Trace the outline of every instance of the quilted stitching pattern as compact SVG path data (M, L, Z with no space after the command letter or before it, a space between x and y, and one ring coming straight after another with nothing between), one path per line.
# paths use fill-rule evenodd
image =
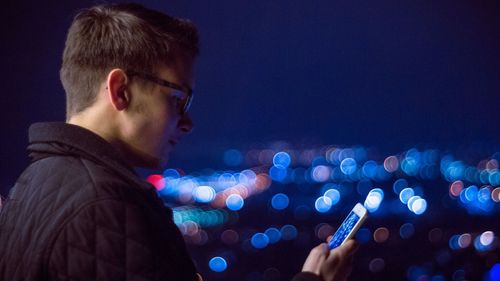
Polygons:
M74 156L74 148L69 156L59 151L65 146L57 146L58 153L53 155L45 151L46 157L31 164L20 177L10 194L0 213L0 280L16 281L47 280L136 280L142 281L161 280L197 280L194 266L187 252L181 235L171 218L171 210L164 207L152 188L138 184L138 179L126 169L88 160L83 152L81 156ZM50 144L45 145L50 153Z

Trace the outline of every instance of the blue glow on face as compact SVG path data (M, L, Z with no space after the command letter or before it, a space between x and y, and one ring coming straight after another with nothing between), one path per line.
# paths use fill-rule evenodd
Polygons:
M340 197L340 192L336 189L327 189L329 190L325 191L324 196L329 198L331 199L331 203L332 205L336 205L340 200L341 196Z
M194 199L198 202L204 203L208 203L214 200L216 193L214 189L210 186L197 186L193 191L193 195Z
M279 152L275 154L273 158L273 164L276 166L281 166L285 168L289 167L291 163L291 158L289 154L285 152Z
M296 238L298 232L295 226L291 225L285 225L280 229L281 235L283 240L292 240Z
M329 211L332 206L332 202L330 198L329 197L321 196L315 202L315 208L318 212L323 213Z
M404 204L407 204L409 200L409 199L415 195L414 190L411 188L405 188L400 192L399 197L400 201Z
M269 238L266 234L262 233L256 233L252 236L251 241L252 246L258 249L261 249L267 247L269 243Z
M227 197L226 202L227 208L231 210L236 211L240 210L244 205L244 201L242 197L238 194L232 194Z
M397 179L393 184L393 190L395 194L400 194L400 192L404 189L409 187L408 183L406 179Z
M352 158L346 158L341 162L340 167L341 171L346 175L350 175L354 173L356 171L357 167L357 161Z
M277 210L282 210L288 207L289 203L289 198L286 194L280 193L278 193L272 197L271 202L272 207Z
M243 159L243 157L240 151L235 149L229 149L224 152L224 163L229 166L237 166L241 164Z
M222 272L226 270L227 268L227 263L225 259L221 257L213 257L209 262L209 266L212 271L217 272Z
M287 170L285 167L281 166L272 166L269 171L269 174L272 180L279 182L281 182L286 179L287 174Z
M272 244L277 243L281 238L281 232L276 228L268 228L264 233L266 234L269 239L269 243Z
M406 239L407 239L414 235L415 229L413 225L414 224L408 223L404 223L400 228L400 234L401 238Z
M491 268L489 272L489 276L491 280L492 281L500 281L500 263L497 263Z

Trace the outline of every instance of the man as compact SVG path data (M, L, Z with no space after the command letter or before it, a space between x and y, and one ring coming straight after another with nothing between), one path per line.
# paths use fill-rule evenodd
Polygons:
M158 167L165 163L168 154L185 134L189 133L193 126L188 111L192 98L192 73L193 61L198 52L197 31L192 24L134 4L97 6L80 12L75 18L68 32L60 74L67 98L67 123L38 123L30 127L28 148L32 162L18 179L0 213L0 280L201 280L190 258L181 235L172 220L172 211L161 202L152 186L139 178L132 168L136 166ZM331 253L323 243L312 250L305 263L303 269L293 280L343 280L348 275L355 244L351 241Z

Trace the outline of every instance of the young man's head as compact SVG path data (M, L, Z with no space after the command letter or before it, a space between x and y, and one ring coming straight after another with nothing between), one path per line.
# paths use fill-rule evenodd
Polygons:
M102 5L81 11L75 18L68 32L60 75L66 94L67 121L87 128L102 136L120 149L133 165L157 166L184 134L193 129L187 110L192 97L192 71L193 61L198 53L198 38L196 28L188 21L174 18L136 4L123 4L119 5Z

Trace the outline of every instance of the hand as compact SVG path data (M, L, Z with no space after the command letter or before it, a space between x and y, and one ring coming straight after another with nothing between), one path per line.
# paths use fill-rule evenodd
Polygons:
M202 276L198 273L197 272L198 281L203 281L203 280Z
M339 247L333 250L329 250L328 246L325 242L312 249L304 264L302 271L306 271L311 272L321 277L325 281L343 281L347 279L352 269L353 256L358 247L356 242L352 240L349 240Z

